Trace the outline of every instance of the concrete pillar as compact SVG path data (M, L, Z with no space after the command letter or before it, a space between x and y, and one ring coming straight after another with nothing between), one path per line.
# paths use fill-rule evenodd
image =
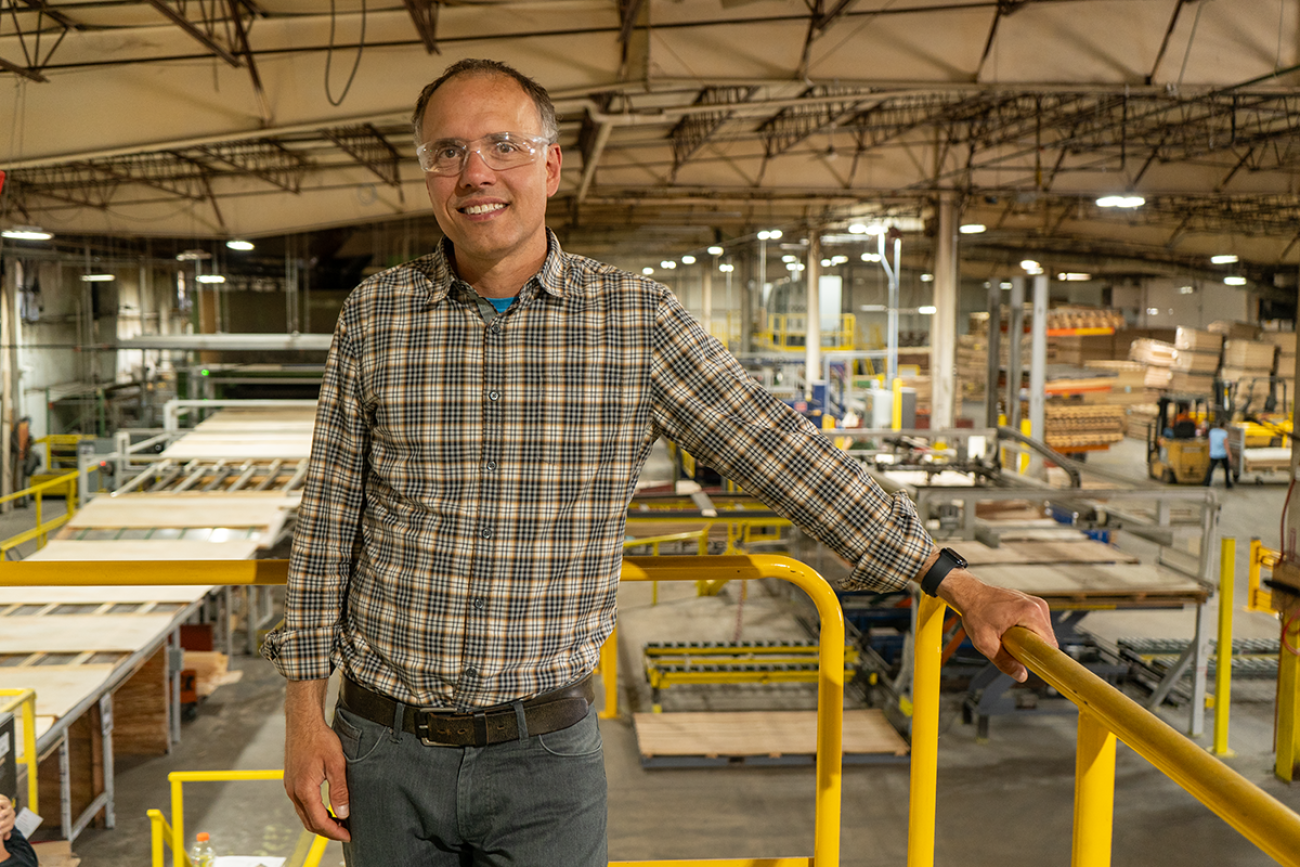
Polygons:
M810 230L806 267L804 272L806 289L806 347L805 368L806 396L811 397L813 382L821 378L821 358L820 350L821 338L819 288L821 251L820 238L820 226L813 226Z
M1025 282L1023 277L1013 277L1012 281L1008 335L1009 362L1007 373L1007 403L1006 414L1008 426L1018 431L1020 422L1021 362L1020 352L1023 330L1023 307Z
M987 304L989 313L987 337L986 387L985 391L986 423L987 427L996 427L998 423L998 388L1000 376L1001 304L1001 277L995 276L990 279L988 286Z
M706 332L712 334L712 311L713 307L712 286L713 263L710 257L700 263L702 275L701 279L702 311L701 323Z
M1029 417L1031 425L1031 436L1040 441L1045 441L1045 395L1046 341L1048 294L1048 279L1046 275L1039 275L1034 277L1033 288L1033 314L1031 346L1029 401Z
M936 309L930 326L931 429L944 429L954 426L955 354L959 305L956 204L954 194L946 192L940 195L938 214L938 234L933 289L933 305Z

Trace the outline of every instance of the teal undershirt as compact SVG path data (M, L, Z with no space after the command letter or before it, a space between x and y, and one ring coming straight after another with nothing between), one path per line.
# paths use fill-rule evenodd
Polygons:
M495 309L497 313L504 313L514 302L518 296L506 298L488 298L486 299Z

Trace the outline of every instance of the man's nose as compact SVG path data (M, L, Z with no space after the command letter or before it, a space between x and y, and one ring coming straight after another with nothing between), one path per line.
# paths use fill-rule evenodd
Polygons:
M461 175L461 181L475 186L495 178L495 172L486 163L477 149L467 153L462 166Z

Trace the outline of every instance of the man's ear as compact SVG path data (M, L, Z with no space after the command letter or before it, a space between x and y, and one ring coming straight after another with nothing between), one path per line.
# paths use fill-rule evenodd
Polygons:
M562 160L562 153L559 144L548 145L546 160L546 171L547 175L546 182L547 198L553 197L558 190L560 180Z

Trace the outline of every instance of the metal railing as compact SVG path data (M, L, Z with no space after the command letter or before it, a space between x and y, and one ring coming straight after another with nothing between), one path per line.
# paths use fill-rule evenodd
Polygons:
M36 540L38 549L45 546L47 534L68 522L78 508L76 480L78 476L78 470L71 470L65 474L2 497L0 497L0 504L31 495L34 501L35 527L0 541L0 559L4 558L8 551L32 539ZM62 488L66 499L66 510L64 514L43 522L43 493L55 488Z
M0 703L0 712L9 712L20 705L23 729L22 752L15 757L17 763L26 765L28 797L26 806L34 813L39 813L38 757L36 743L36 729L35 714L36 694L34 690L19 688L0 688L0 696L10 699Z
M1273 859L1289 867L1300 867L1300 816L1068 656L1026 629L1014 627L1002 639L1009 652L1079 708L1072 860L1073 867L1106 867L1111 861L1117 737L1232 826ZM919 607L916 643L912 768L912 795L908 867L932 867L934 859L935 802L939 713L939 672L942 648L942 625L947 605L941 600L923 596Z

